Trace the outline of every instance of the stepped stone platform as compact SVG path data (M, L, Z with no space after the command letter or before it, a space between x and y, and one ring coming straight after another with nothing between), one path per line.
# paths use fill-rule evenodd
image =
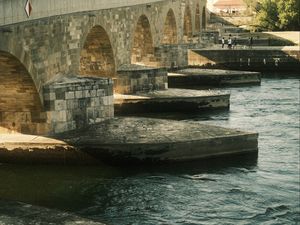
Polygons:
M176 71L172 73L168 73L168 83L171 88L176 88L180 87L185 88L199 86L212 86L216 87L223 86L246 85L260 85L261 81L261 72L240 71L232 70L208 69L188 68L189 69L184 69Z
M77 163L82 164L97 163L98 161L115 162L175 162L186 161L232 154L257 153L258 149L257 139L259 134L201 124L197 122L181 122L177 121L145 118L132 118L120 117L107 120L97 124L92 125L83 130L79 131L68 132L56 137L41 137L37 136L14 134L0 135L0 159L1 163L7 162L12 163L57 163L72 164Z
M230 94L226 92L215 91L207 90L196 90L182 89L170 88L166 90L154 91L145 93L141 93L133 95L119 94L114 94L114 98L115 114L130 114L148 112L152 113L155 112L189 112L205 110L222 109L229 109L230 103Z

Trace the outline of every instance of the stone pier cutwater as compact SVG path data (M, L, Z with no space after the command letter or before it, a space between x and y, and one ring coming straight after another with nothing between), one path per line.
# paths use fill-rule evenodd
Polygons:
M146 118L131 118L121 117L112 119L93 125L91 125L83 129L62 134L50 138L30 135L1 135L0 140L0 157L2 162L17 163L25 163L88 164L94 164L100 161L122 163L130 162L139 163L170 162L180 162L227 155L230 154L257 154L258 149L257 144L258 133L244 132L236 130L201 124L196 122L182 122L178 121Z
M187 69L183 69L168 73L168 79L169 87L173 88L184 87L184 88L201 87L205 86L208 87L214 87L244 85L260 85L261 81L261 72L239 71L230 70L210 69L189 68Z
M149 93L130 94L132 95L116 94L115 93L114 98L115 113L118 115L122 115L138 113L149 113L172 112L198 112L218 110L228 110L230 106L230 93L222 91L204 90L196 90L182 89L170 88L166 90L147 92Z

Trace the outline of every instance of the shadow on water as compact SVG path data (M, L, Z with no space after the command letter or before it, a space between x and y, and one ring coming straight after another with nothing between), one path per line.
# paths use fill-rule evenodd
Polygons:
M229 117L229 113L228 109L216 109L212 111L208 111L204 110L199 112L175 112L169 113L171 112L159 113L140 113L126 114L126 117L140 117L153 118L160 119L179 120L197 121L201 120L206 121L216 117L228 118ZM123 117L125 115L120 114L119 117Z
M174 175L188 174L193 175L193 174L210 173L220 172L225 171L229 168L235 167L239 168L254 169L257 164L258 153L248 153L246 154L227 155L211 158L201 159L185 162L168 162L152 164L143 164L145 165L135 163L125 164L120 164L116 166L121 170L126 169L129 176L133 176L138 175L144 173L160 173Z
M264 78L275 79L299 79L300 75L300 71L298 72L291 72L287 73L286 71L286 73L278 72L266 72L262 73L262 77Z
M225 173L230 168L243 168L249 170L255 170L257 163L257 154L251 154L227 156L211 159L200 160L182 163L176 163L140 165L129 164L117 165L113 166L107 165L74 167L70 166L52 166L8 165L4 164L0 165L0 200L8 200L25 202L30 204L71 211L86 207L92 204L91 196L96 192L100 192L109 189L109 186L117 180L138 177L146 174L167 175L175 176L201 174L204 173Z

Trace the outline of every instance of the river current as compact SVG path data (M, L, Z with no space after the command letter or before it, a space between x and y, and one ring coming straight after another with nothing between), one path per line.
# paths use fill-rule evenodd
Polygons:
M249 131L259 132L259 156L227 158L164 166L160 165L147 167L121 167L104 165L83 167L69 166L38 166L8 165L0 164L0 224L74 224L78 223L91 224L98 222L115 225L144 224L196 224L267 224L300 224L299 129L299 79L293 78L263 78L261 86L226 88L231 94L231 106L229 112L217 112L212 114L182 115L177 118L189 121L196 121Z

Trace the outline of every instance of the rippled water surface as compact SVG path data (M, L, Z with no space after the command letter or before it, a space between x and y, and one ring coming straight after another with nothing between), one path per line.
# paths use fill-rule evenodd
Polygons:
M126 167L120 168L106 165L93 167L35 166L24 166L0 165L0 224L24 224L49 223L58 224L54 218L57 213L47 211L51 209L68 212L68 219L74 215L73 223L78 222L78 217L86 219L86 224L98 221L113 225L126 224L296 224L300 222L299 162L299 79L272 79L264 78L261 86L232 88L226 89L231 91L231 108L229 113L217 113L206 115L189 115L184 119L191 120L246 130L259 132L259 152L258 157L228 158L175 165L145 167ZM19 205L18 201L39 207L34 210L27 205ZM24 214L16 214L21 210Z

